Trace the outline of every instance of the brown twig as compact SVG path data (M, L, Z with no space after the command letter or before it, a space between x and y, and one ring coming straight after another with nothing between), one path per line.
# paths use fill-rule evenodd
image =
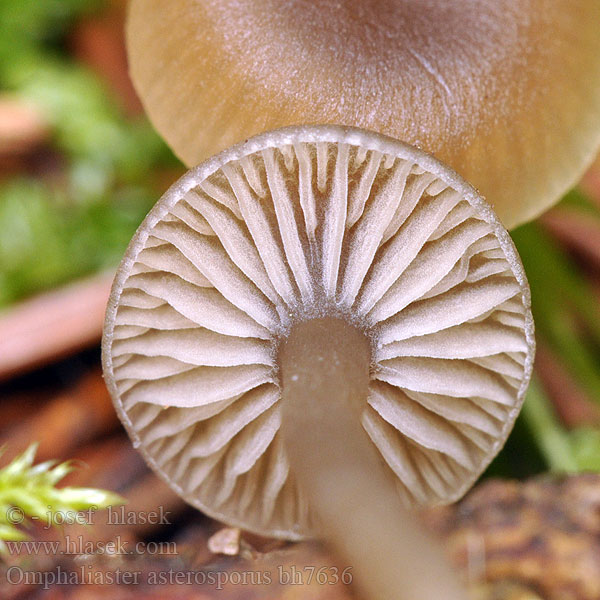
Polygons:
M596 271L600 271L600 219L593 218L577 209L564 207L554 209L541 216L541 222L560 242L579 255Z
M600 207L600 154L593 164L583 177L579 185L583 192Z
M9 156L21 156L34 150L47 140L49 135L49 126L42 112L34 105L20 98L6 95L0 95L0 157L3 161Z
M103 273L90 278L53 291L42 294L5 311L0 316L0 380L7 378L73 353L99 341L103 325L105 309L113 277L113 273Z
M72 44L75 56L96 71L97 74L112 87L128 113L132 115L142 114L143 110L141 103L135 91L128 74L127 58L123 36L125 13L124 3L113 3L110 9L104 13L81 21L75 26L72 36Z
M536 354L536 372L554 407L564 425L569 428L581 426L600 426L600 409L579 385L577 381L568 371L561 362L543 342L538 339Z

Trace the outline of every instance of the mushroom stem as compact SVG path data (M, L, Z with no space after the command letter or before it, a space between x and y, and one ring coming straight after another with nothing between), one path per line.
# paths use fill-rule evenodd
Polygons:
M370 341L363 332L343 320L335 318L320 318L296 324L281 346L279 360L282 384L282 429L291 468L308 497L327 539L353 572L358 586L366 597L373 599L429 600L442 597L446 600L464 600L466 595L440 550L403 506L391 477L361 424L361 415L367 401L371 356Z

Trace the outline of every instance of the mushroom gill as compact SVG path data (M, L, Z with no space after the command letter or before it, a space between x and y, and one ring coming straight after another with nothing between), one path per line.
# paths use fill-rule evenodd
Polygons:
M510 238L485 202L457 175L430 156L410 146L373 133L350 128L323 126L290 128L257 136L191 170L162 197L136 233L119 269L109 303L103 345L105 376L121 418L151 467L188 502L216 518L267 535L296 539L319 533L310 504L290 467L281 429L280 349L298 324L325 318L346 322L368 341L368 394L359 410L363 429L378 450L406 507L445 503L462 496L504 443L520 408L531 372L534 343L527 282Z

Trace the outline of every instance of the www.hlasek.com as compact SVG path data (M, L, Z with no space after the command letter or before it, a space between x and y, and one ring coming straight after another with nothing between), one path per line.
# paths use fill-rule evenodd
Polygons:
M111 571L99 571L94 569L92 565L84 565L72 570L66 570L59 566L54 571L29 571L17 566L9 567L6 572L6 580L11 585L30 585L48 589L54 586L67 585L138 585L142 584L150 586L181 585L211 586L219 591L228 586L252 585L257 586L277 583L281 585L334 585L338 583L349 585L352 581L352 566L342 569L332 566L326 567L310 566L300 567L280 565L275 571L178 571L172 570L143 572L118 569Z
M107 542L98 541L94 542L81 535L73 536L66 534L61 541L38 541L34 540L16 541L6 541L5 545L8 552L12 555L35 554L75 556L92 555L131 555L136 554L159 555L178 555L176 542L132 542L118 536Z

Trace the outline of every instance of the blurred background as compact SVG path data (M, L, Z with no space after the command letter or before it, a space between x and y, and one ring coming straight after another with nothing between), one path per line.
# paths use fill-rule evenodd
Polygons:
M185 170L148 123L128 78L123 38L124 2L117 0L0 0L0 443L5 447L0 466L8 463L35 442L39 443L36 460L75 460L78 466L60 484L104 488L127 498L127 511L148 512L161 507L171 515L165 524L133 523L116 529L98 517L93 526L76 530L88 541L110 540L118 534L128 541L175 542L176 552L146 552L133 558L77 552L75 558L44 549L15 552L1 560L0 593L1 598L97 598L170 597L181 598L236 597L351 598L348 586L286 588L234 585L224 590L190 584L153 586L107 583L107 574L122 564L145 572L211 568L221 572L270 560L298 560L299 552L330 562L316 546L294 549L225 530L231 557L208 551L207 542L220 526L187 507L148 471L119 424L101 377L99 341L112 275L134 231L162 192ZM476 488L458 507L426 512L423 519L447 541L452 560L466 572L475 598L600 598L600 566L584 561L600 553L600 482L593 473L600 470L600 163L599 159L579 184L554 208L539 219L512 232L531 285L538 349L533 383L511 439ZM105 577L95 585L49 585L8 582L7 568L25 564L38 573L81 566ZM34 540L65 539L65 528L49 531L32 525L27 534ZM486 545L485 561L473 571L472 540ZM565 572L547 573L556 560ZM218 536L211 549L220 550Z

